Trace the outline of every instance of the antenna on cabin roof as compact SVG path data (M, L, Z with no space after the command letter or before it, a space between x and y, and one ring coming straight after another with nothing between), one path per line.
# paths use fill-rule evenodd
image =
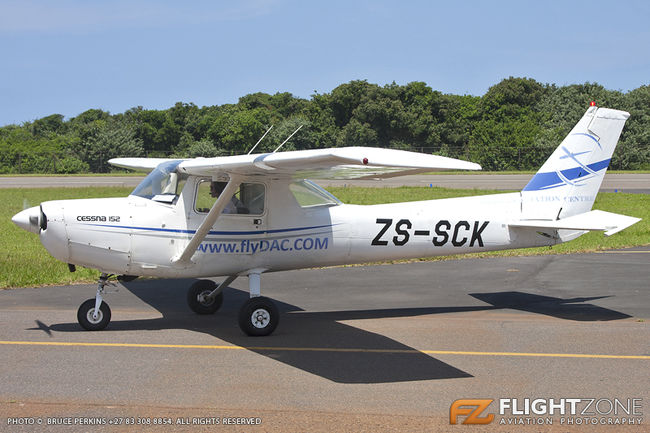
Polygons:
M273 152L274 153L278 151L287 141L301 129L303 125L300 125L291 135L276 148Z
M247 154L248 155L250 155L253 151L264 138L273 127L273 125L272 124L258 141L250 150Z

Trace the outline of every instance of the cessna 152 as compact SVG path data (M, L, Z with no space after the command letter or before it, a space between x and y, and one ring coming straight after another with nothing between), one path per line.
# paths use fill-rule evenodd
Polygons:
M11 218L18 226L38 234L49 254L71 266L80 265L101 270L96 296L83 303L78 310L78 322L88 331L106 328L112 314L102 295L110 275L125 277L148 276L171 278L225 276L219 285L208 279L196 281L186 294L190 308L198 314L214 314L223 303L223 289L239 276L248 276L250 299L240 308L239 323L244 333L254 336L271 334L279 323L278 309L270 299L261 296L261 274L268 272L311 267L549 245L569 241L593 229L612 235L640 219L591 209L628 114L622 111L592 106L521 192L461 198L366 206L346 205L306 178L329 179L374 178L440 170L479 170L480 165L450 158L389 149L353 147L189 159L116 158L109 162L116 166L151 172L128 197L50 201L21 212Z

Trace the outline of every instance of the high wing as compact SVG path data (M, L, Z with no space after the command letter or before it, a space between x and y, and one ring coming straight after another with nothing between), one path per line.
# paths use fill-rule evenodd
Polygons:
M243 176L260 175L272 175L278 177L328 179L356 179L389 177L427 171L456 170L481 170L480 165L469 162L441 156L424 154L399 150L367 147L344 147L310 150L288 151L288 152L192 159L183 161L178 167L180 171L193 175L208 176L215 177L222 174ZM118 158L109 160L111 164L126 168L145 170L154 168L157 164L168 160L163 159L149 160L145 158Z
M328 179L353 179L394 176L405 172L451 170L481 170L478 164L440 156L423 154L399 150L367 147L343 147L322 149L291 151L287 152L187 160L180 164L179 169L189 174L200 175L214 175L218 173L224 173L240 175L271 175L281 177Z

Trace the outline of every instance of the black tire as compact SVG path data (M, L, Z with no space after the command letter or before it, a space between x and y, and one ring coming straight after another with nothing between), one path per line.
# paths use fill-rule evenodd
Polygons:
M80 325L85 329L89 331L97 331L102 330L107 327L111 319L111 310L106 302L102 302L99 309L99 314L97 320L93 319L93 315L95 308L95 298L89 299L82 303L77 312L77 318Z
M247 300L241 308L239 314L239 323L240 327L244 333L250 336L266 336L271 334L275 329L279 322L279 312L274 302L268 298L264 297L255 297Z
M198 314L204 315L213 314L220 309L223 303L223 292L217 294L213 300L209 302L201 302L197 299L201 294L206 295L212 292L217 287L216 283L210 280L199 280L190 286L188 290L187 297L188 306L189 306L191 310Z

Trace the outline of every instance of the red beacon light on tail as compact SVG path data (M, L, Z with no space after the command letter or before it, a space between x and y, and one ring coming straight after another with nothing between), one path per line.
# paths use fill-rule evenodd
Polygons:
M596 106L596 105L595 101L591 101L590 103L590 107L592 107Z

